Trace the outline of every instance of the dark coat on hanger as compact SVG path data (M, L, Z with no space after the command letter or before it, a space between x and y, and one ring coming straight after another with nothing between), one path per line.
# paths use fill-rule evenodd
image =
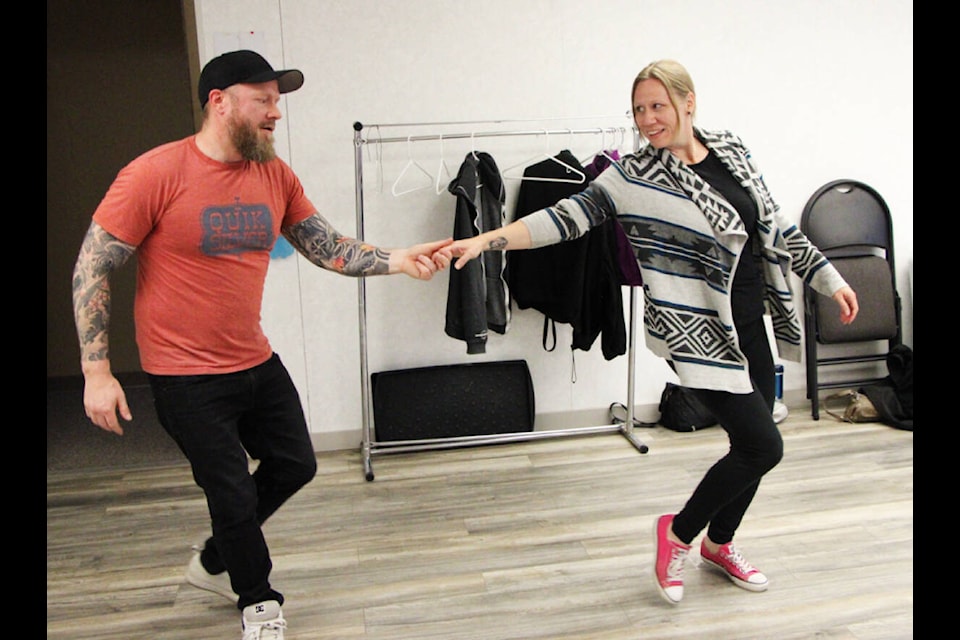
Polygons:
M513 299L521 309L534 308L545 315L544 348L554 349L547 346L547 328L550 321L570 324L573 329L572 349L589 350L599 335L604 359L610 360L626 352L626 330L624 318L620 268L617 263L618 249L614 225L616 221L611 219L577 239L553 245L509 253L507 268L507 282ZM524 180L519 191L515 218L520 218L582 191L588 183L551 182ZM573 179L575 175L559 163L548 159L526 168L524 178ZM584 169L570 151L564 149L555 158L587 175Z
M484 354L488 329L503 335L509 326L510 314L509 293L503 271L505 262L503 251L485 251L480 259L470 261L460 270L450 268L445 325L445 333L449 336L466 342L468 354ZM499 169L491 156L484 152L467 153L455 179L450 182L448 189L456 198L453 238L458 239L473 237L489 230L502 228L505 217L505 193Z

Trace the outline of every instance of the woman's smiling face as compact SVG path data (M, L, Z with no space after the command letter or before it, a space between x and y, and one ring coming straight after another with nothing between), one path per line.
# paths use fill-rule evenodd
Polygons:
M659 80L651 78L638 82L635 88L633 98L633 114L636 125L642 136L656 149L673 148L683 144L692 132L692 117L686 112L692 112L693 94L688 94L685 101L687 109L682 114L676 109L664 84ZM685 102L680 101L682 107Z

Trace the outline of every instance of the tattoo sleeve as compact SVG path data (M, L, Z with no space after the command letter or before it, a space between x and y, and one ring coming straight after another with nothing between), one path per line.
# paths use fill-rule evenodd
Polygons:
M282 230L283 236L304 256L312 263L320 267L350 276L383 275L389 273L389 252L352 238L345 237L338 232L319 213L315 214L303 221Z
M109 331L111 295L109 281L110 274L128 261L135 251L135 247L121 241L93 222L90 226L84 239L74 269L72 283L72 292L75 321L79 339L82 361L104 360L109 357Z

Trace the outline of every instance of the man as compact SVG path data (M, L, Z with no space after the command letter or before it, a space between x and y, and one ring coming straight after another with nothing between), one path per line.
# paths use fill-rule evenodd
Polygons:
M121 170L95 212L79 253L73 276L73 305L81 351L85 413L98 427L122 436L120 419L132 420L123 389L111 371L109 356L110 275L138 252L135 318L140 360L150 382L160 422L190 462L195 482L205 491L213 533L187 566L187 582L229 598L242 612L243 640L284 637L283 596L270 585L271 557L260 525L316 474L316 459L297 390L279 356L273 352L260 324L262 294L271 251L280 233L315 266L355 277L401 273L428 281L438 269L429 257L448 240L388 251L341 235L316 211L290 167L275 154L273 139L281 95L301 88L304 78L298 69L275 71L263 57L252 51L233 51L214 58L202 69L197 92L204 115L200 133L147 151ZM249 472L248 457L259 462L254 473Z

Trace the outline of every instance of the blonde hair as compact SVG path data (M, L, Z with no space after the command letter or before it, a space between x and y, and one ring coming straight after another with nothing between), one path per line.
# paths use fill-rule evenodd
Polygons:
M633 112L633 98L638 84L642 81L652 79L659 80L667 90L670 101L678 114L682 113L681 106L689 93L695 94L694 84L692 79L685 67L675 60L661 59L650 63L641 70L634 80L630 93L631 113ZM690 116L695 117L696 103Z

